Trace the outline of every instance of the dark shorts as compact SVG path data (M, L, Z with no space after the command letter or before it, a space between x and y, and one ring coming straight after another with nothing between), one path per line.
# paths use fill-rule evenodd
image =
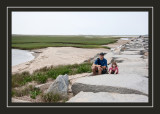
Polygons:
M112 70L111 73L112 74L114 74L116 72ZM117 72L116 74L118 74Z
M107 70L108 69L103 69L102 72L102 74L104 74L108 73ZM98 68L96 68L96 72L98 72Z
M116 72L112 70L111 73L112 74L114 74Z
M102 74L104 74L108 73L107 70L108 69L103 69L102 72Z

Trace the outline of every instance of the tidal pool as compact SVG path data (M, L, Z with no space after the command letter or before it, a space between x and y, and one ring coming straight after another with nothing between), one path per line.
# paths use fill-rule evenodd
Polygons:
M35 57L31 54L33 53L35 53L27 50L13 49L12 50L12 66L13 66L26 62L34 59Z

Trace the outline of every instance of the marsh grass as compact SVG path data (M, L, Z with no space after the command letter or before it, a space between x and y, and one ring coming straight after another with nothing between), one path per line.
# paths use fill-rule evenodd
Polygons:
M41 94L41 97L44 102L52 103L53 102L57 102L61 100L62 100L62 98L59 94L47 93L45 94Z
M41 92L39 88L35 88L31 91L30 92L30 96L32 99L36 99L36 96L40 94L41 94Z
M66 74L71 75L82 73L91 72L91 65L92 63L87 62L85 63L79 64L67 65L63 66L65 65L54 66L56 67L52 66L47 68L48 67L45 67L35 71L34 73L30 74L29 72L25 72L14 74L12 76L12 88L17 87L23 86L24 85L28 83L28 82L35 81L38 83L44 83L46 82L48 78L56 79L57 77L57 76Z
M29 87L25 87L25 88L20 90L14 89L12 87L12 96L21 97L29 94L29 92L33 90L32 86L27 86Z
M39 88L35 88L34 86L30 85L28 86L27 86L22 89L16 89L12 88L12 97L21 97L27 95L31 95L29 96L33 99L36 99L36 96L40 94L41 92Z
M29 72L21 72L23 73L19 73L12 75L12 87L16 87L24 85L28 82L31 82L33 77L32 78Z
M109 49L109 47L103 46L101 45L104 45L116 42L120 37L116 37L104 38L100 36L95 37L91 38L87 38L84 36L46 36L40 36L20 35L13 35L12 38L12 48L27 49L36 49L50 47L69 47L86 48L105 48Z

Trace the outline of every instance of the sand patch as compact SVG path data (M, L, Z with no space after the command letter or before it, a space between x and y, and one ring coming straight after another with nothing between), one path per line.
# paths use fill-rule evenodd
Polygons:
M47 47L49 48L40 49L41 53L39 53L38 58L37 56L34 60L23 63L12 67L12 73L19 73L25 71L29 71L31 73L36 70L44 67L47 66L47 67L60 65L77 64L75 63L79 64L91 58L97 54L97 53L104 52L106 53L110 50L108 49L103 49L97 48L99 49L86 49L82 48L66 47Z

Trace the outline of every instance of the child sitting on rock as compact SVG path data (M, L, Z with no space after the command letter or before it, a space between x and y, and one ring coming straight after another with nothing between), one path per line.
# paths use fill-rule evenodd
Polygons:
M118 74L118 70L117 63L116 62L112 62L111 68L109 68L109 74Z

